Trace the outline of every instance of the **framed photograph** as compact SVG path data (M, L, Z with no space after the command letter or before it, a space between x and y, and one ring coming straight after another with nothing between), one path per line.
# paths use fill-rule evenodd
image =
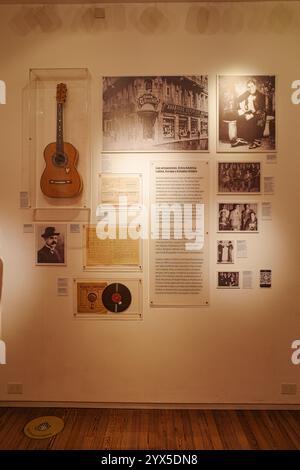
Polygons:
M276 101L275 97L276 87L276 79L275 75L223 75L218 77L218 99L217 97L218 108L217 112L218 118L218 127L217 150L221 152L269 152L276 151Z
M235 242L230 240L220 240L218 241L217 242L217 263L220 264L232 264L234 263L235 251Z
M102 116L103 138L103 151L111 152L130 151L172 151L208 151L208 78L206 74L196 76L149 76L103 77L103 101Z
M261 194L261 162L218 162L218 194L225 194L230 193L235 194Z
M66 265L66 248L67 224L37 224L36 226L35 235L36 265Z
M240 275L239 271L219 271L217 274L217 288L228 289L236 289L240 288Z
M221 232L250 232L248 233L258 232L258 203L240 202L235 202L233 203L218 203L218 231Z
M264 270L260 270L260 288L271 288L272 284L272 271L269 269L262 269Z

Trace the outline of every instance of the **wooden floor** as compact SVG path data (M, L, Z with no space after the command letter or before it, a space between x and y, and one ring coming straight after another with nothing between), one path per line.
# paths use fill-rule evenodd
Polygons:
M46 408L0 408L0 449L115 449L175 450L254 449L300 449L300 412L294 411L259 411L163 410L90 409ZM33 440L26 437L23 433L23 428L28 421L36 417L45 415L55 415L64 419L65 423L64 431L52 438L43 440Z

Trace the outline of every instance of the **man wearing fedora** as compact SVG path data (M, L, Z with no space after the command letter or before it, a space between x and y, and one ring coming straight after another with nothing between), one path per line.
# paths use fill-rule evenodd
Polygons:
M64 255L57 250L57 246L59 239L60 233L56 232L55 227L46 227L44 233L40 236L44 239L45 243L44 247L38 250L37 256L39 264L46 264L53 263L60 264L64 263Z

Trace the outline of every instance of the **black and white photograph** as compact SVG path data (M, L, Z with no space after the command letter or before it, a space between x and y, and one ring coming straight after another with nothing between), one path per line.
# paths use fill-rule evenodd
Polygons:
M183 151L208 151L208 78L206 74L196 76L161 76L103 77L103 102L102 115L103 137L103 151Z
M36 239L35 248L36 246L36 265L66 265L66 244L67 224L58 224L54 225L53 223L48 225L42 224L36 225L36 229L35 233Z
M248 75L230 76L224 75L218 77L218 114L219 118L218 133L218 152L268 152L276 150L276 123L275 100L275 75Z
M240 275L239 271L222 271L217 273L218 274L217 279L217 287L220 288L235 289L240 288Z
M269 269L262 269L264 270L260 270L260 288L271 288L272 284L272 271Z
M218 231L221 232L258 232L258 203L244 203L238 202L236 203L218 203Z
M259 194L261 191L261 162L218 162L218 193L221 194L227 193L252 194Z
M218 241L217 242L217 263L220 264L233 264L234 262L235 246L235 242L230 240L220 240Z

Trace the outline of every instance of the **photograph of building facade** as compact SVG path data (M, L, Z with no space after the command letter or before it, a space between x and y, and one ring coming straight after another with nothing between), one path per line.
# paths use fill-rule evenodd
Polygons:
M156 151L176 151L187 150L208 151L208 79L206 75L199 76L167 76L127 77L103 77L103 110L102 114L103 130L103 151L109 151Z

